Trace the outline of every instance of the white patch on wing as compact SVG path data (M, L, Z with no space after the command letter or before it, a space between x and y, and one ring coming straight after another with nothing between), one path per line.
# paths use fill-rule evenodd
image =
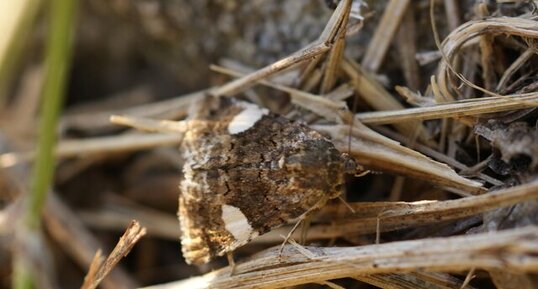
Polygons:
M280 158L278 162L278 165L280 169L284 168L285 164L285 158L284 156Z
M254 104L244 102L240 102L239 105L243 107L243 110L232 119L228 126L228 132L233 135L234 134L240 133L249 129L259 120L265 115L269 113L269 111Z
M225 225L226 230L234 236L235 242L230 247L239 247L258 235L258 232L253 230L246 217L239 208L230 205L224 204L222 206L222 219Z

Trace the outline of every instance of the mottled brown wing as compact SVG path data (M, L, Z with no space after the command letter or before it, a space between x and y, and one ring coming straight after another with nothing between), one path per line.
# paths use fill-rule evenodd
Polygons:
M251 104L238 103L222 106L218 114L211 116L208 122L192 128L184 137L183 152L186 160L181 188L179 216L181 224L183 254L188 263L201 264L245 244L253 238L298 217L311 208L339 195L342 191L344 180L344 162L340 154L329 141L316 132L305 126L272 114Z

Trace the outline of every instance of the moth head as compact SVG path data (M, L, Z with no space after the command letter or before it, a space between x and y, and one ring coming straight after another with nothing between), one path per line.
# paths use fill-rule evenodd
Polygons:
M367 170L362 166L357 163L354 157L353 157L347 153L342 153L342 157L344 161L344 172L347 174L353 175L358 177L364 175L364 174L370 172Z

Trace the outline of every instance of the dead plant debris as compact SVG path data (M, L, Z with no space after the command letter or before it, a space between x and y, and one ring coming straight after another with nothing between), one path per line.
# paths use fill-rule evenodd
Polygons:
M46 77L41 59L30 57L11 66L11 77L0 81L0 116L0 288L11 288L12 252L25 256L42 288L152 288L471 288L538 289L538 45L537 1L367 0L208 1L164 0L132 1L81 0L69 94L58 132L61 138L56 150L55 180L42 217L43 233L31 236L17 225L28 189L30 167L34 160L41 84ZM176 213L184 160L179 150L184 135L201 120L192 118L202 110L211 110L202 103L207 96L239 98L306 125L324 135L357 168L356 175L347 175L345 194L305 217L299 227L294 219L235 250L232 267L222 258L200 266L187 265L181 257L180 234ZM37 53L43 45L40 28L44 20L37 18L29 35L32 46L19 54ZM0 40L0 74L7 60ZM279 247L287 234L291 236L280 255ZM105 261L100 251L112 252ZM126 226L128 231L115 245Z

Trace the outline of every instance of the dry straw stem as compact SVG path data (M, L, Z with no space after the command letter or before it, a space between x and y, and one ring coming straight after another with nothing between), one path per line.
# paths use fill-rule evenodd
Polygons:
M461 21L460 9L457 1L455 0L444 0L445 13L447 18L448 26L449 30L451 31L455 29L460 25Z
M360 113L356 114L357 119L366 124L396 124L409 121L426 120L448 118L457 118L465 116L473 116L483 114L505 111L521 109L532 107L538 105L538 93L530 93L523 95L516 95L497 97L493 97L463 100L440 104L432 106L386 111L381 111Z
M494 36L489 34L485 34L480 36L479 41L480 55L480 59L482 71L482 78L484 82L485 89L491 90L495 87L496 77L493 63L495 58L494 54L493 47ZM479 3L476 10L480 17L484 18L488 16L487 5L484 3Z
M81 287L82 288L90 288L91 284L92 281L97 278L97 274L104 261L103 257L102 256L102 252L100 248L96 253L91 263L87 273L84 279L84 281Z
M192 121L178 121L156 120L140 117L113 116L107 115L110 123L134 127L141 130L150 131L165 132L167 133L149 134L126 134L118 136L93 138L78 140L61 140L56 149L56 158L60 159L64 158L85 156L98 154L100 155L122 153L148 149L161 146L171 146L180 144L184 133ZM293 102L326 117L329 117L329 120L342 123L341 119L346 113L346 106L343 102L322 97L299 90L263 81L263 83L287 92L291 94ZM0 165L3 167L9 167L21 162L32 160L35 156L35 152L28 152L24 153L7 153L0 156ZM135 108L129 111L139 114L144 111L143 107L149 108L147 112L155 113L166 107L161 102ZM189 99L189 101L181 103L191 105L195 99ZM200 96L197 92L196 99ZM150 108L156 108L154 111Z
M208 89L180 96L170 99L132 107L130 108L96 112L90 113L80 113L64 116L62 120L62 124L64 127L82 130L101 130L113 127L109 120L111 115L128 115L140 117L147 117L171 119L177 119L185 117L188 113L188 109L192 103L202 98L210 90Z
M442 185L457 188L473 194L485 192L480 183L468 180L458 175L448 166L432 160L425 156L411 149L402 146L398 143L383 136L373 131L356 121L353 130L354 138L352 143L351 152L360 164L373 169L386 171L413 177L416 177ZM314 128L332 135L333 140L337 148L341 151L346 151L350 148L348 135L350 128L346 124L338 126L311 126ZM336 113L346 112L337 107L336 111L329 110L319 103L332 102L326 98L314 97L307 97L308 101L303 102L309 105L302 106L331 120L341 117ZM122 118L114 117L115 122L124 119L118 123L132 126L136 128L149 129L159 131L159 129L168 130L171 122L165 123L137 118ZM295 95L305 97L308 93L301 92ZM178 125L183 122L176 122Z
M131 152L166 146L176 146L180 144L182 140L183 134L187 129L187 122L179 122L164 120L155 120L143 118L116 116L108 116L110 122L122 125L135 127L140 130L164 132L150 134L132 133L106 137L100 137L75 140L60 140L56 148L55 155L56 159L62 159L76 157L94 156L98 155L102 156L106 155ZM0 155L0 166L6 168L22 162L33 160L36 152L17 153L13 152ZM160 103L154 107L161 106Z
M77 264L82 267L89 267L92 260L92 256L100 246L99 242L80 221L77 217L54 193L49 194L45 205L43 217L44 225L47 230L47 234L57 244L61 244L63 250ZM103 283L103 288L111 289L116 288L134 288L135 283L123 269L117 267ZM13 183L14 195L21 195L25 194L22 187L17 185L20 181L21 176L16 176L9 174L3 174L6 182ZM8 211L3 211L8 221L12 220L11 217L16 216L18 208L12 208ZM0 234L5 232L4 229L10 224L2 224L0 221ZM18 206L16 203L11 206Z
M528 49L520 55L504 72L502 76L497 85L496 90L498 91L502 91L505 89L508 82L513 75L533 56L537 53L534 49Z
M338 32L333 46L329 53L323 78L321 82L320 90L321 94L325 94L329 92L334 86L336 82L338 76L338 72L344 51L345 45L346 29L349 18L344 16Z
M471 268L466 276L466 277L463 283L460 287L460 289L467 287L470 282L475 275L475 272L476 268Z
M451 75L456 72L452 69L462 46L468 41L476 37L487 34L493 36L502 34L508 36L518 36L531 39L538 38L538 30L535 20L521 18L504 17L500 18L492 18L467 22L450 33L442 43L443 59L439 67L439 71L436 78L439 90L436 96L439 101L453 101L456 99L451 92L457 90L457 87L452 87ZM485 93L494 96L502 96L498 94L477 86L465 79L461 74L455 75L468 85ZM521 94L514 94L506 96L524 96ZM514 102L527 102L516 99L513 99ZM537 105L530 101L529 105Z
M324 30L320 36L315 42L285 58L238 79L232 81L220 87L212 89L210 93L214 96L230 96L239 93L256 84L259 80L271 76L288 68L302 63L327 52L333 45L336 40L336 37L342 26L347 20L351 6L351 0L340 1Z
M82 223L72 210L53 194L49 194L44 214L44 221L48 233L57 244L61 244L62 248L67 255L83 268L89 268L93 260L94 253L102 246L89 230ZM117 266L114 271L101 284L103 288L111 289L116 288L134 288L136 283L124 269Z
M84 283L81 288L84 289L92 289L96 288L102 280L106 277L119 261L127 255L142 236L146 235L146 229L140 226L140 224L136 221L132 221L130 225L126 230L123 236L121 237L116 246L108 257L104 262L100 257L101 253L100 250L96 253L89 271L85 278Z
M413 149L414 149L434 159L453 167L463 171L471 171L471 169L465 165L447 155L425 145L418 143L413 144ZM400 142L404 143L408 141L405 137L391 130L384 127L375 127L374 129L382 133L383 135ZM504 185L504 182L503 182L483 173L473 174L473 175L480 179L489 183L496 186Z
M314 89L320 83L322 76L322 72L319 66L323 57L320 56L312 59L303 69L302 67L301 73L295 81L296 86L306 91L310 91Z
M406 84L413 90L417 90L421 87L420 70L416 58L417 51L416 38L416 25L414 17L414 10L411 6L406 12L397 33L396 38L397 44L396 44L401 62L401 67L403 71Z
M342 69L347 74L360 97L373 108L378 111L397 110L401 110L405 107L392 95L370 74L366 71L358 64L351 60L348 59L342 63ZM431 139L425 127L419 122L411 122L407 123L396 123L394 126L399 132L406 136L411 136L418 135L419 139L425 142Z
M229 267L202 276L168 284L146 287L146 289L175 288L277 288L324 281L361 275L367 275L383 273L401 273L427 269L429 271L457 272L474 268L481 269L501 269L516 272L538 272L538 227L531 226L498 232L454 237L395 242L385 244L354 247L337 247L331 248L303 247L310 252L307 256L297 251L294 245L286 246L282 259L278 258L276 247L258 255L252 260L236 265L235 275L230 276Z
M345 83L337 87L333 90L332 91L325 94L325 97L331 100L337 101L340 100L344 100L354 95L354 89L349 84Z
M394 173L425 180L440 185L459 189L472 194L476 194L483 193L485 190L480 183L466 179L460 176L445 164L437 162L412 149L405 147L394 141L374 131L363 125L359 121L355 121L351 131L352 139L350 143L349 138L349 134L350 130L349 126L344 125L324 126L312 126L313 128L330 135L337 149L341 151L347 151L362 165L368 169Z
M57 150L57 155L59 158L63 158L95 154L108 154L130 152L140 150L145 150L151 148L162 146L169 146L176 145L181 142L181 135L177 134L163 133L157 134L129 134L113 137L102 137L84 140L79 140L65 141L61 142Z
M260 80L259 83L263 85L289 93L292 103L310 111L332 122L339 123L343 123L345 118L349 119L349 115L346 103L343 101L333 100L328 97L324 97L301 90L278 84L264 80ZM225 68L212 65L211 69L218 72L240 77L240 73Z
M365 275L355 276L351 278L385 289L447 289L462 288L463 283L457 278L446 273L432 272L412 272L414 273L400 274L385 274ZM466 285L465 289L474 289L474 287Z
M363 57L362 64L368 71L374 72L378 71L398 27L408 7L410 0L391 0L386 6L380 22L378 25L374 35L369 43L365 56Z
M94 155L106 155L144 150L156 147L177 145L181 142L182 134L159 133L147 134L139 134L127 134L118 136L104 137L100 137L77 140L63 140L59 142L56 148L55 155L56 159L63 159L73 157L80 157ZM23 153L7 153L0 155L0 166L6 168L22 162L33 160L35 156L35 151Z
M110 118L110 122L119 125L134 127L138 128L136 129L152 132L163 132L176 133L183 134L188 131L189 127L189 123L196 122L196 120L186 121L157 120L145 118L124 116L112 115Z
M477 196L473 196L455 200L443 201L393 202L362 202L349 204L356 213L346 210L342 215L341 207L337 205L326 206L316 215L314 221L319 222L333 221L330 225L320 224L311 226L308 232L308 239L312 240L327 239L349 236L351 234L370 234L376 232L378 220L380 224L379 231L384 232L415 227L466 218L496 209L510 206L530 200L538 199L538 182L523 185ZM121 206L108 207L95 211L85 211L78 214L83 222L93 228L112 230L122 230L134 217L147 227L150 234L166 239L177 240L177 217L141 208ZM282 241L280 236L289 232L290 227L284 227L273 231L254 240L253 243L262 244L274 244ZM294 238L300 238L300 232L295 232Z
M321 224L312 226L308 232L309 239L327 239L359 234L370 234L378 231L385 232L466 218L499 208L503 208L527 201L538 199L538 182L522 185L477 196L471 196L455 200L441 201L397 202L379 202L349 203L356 212L343 214L339 206L328 206L322 209L320 213L316 215L316 220L333 220L330 225ZM279 235L288 231L290 228L282 228L258 238L254 242L267 243L273 243L280 241ZM334 216L340 217L334 221ZM296 233L294 239L300 236ZM379 221L380 227L376 228Z
M498 269L493 270L489 270L488 272L496 288L505 289L503 288L510 289L536 289L536 281L533 275L529 274L515 274L512 272L507 272L506 270Z

